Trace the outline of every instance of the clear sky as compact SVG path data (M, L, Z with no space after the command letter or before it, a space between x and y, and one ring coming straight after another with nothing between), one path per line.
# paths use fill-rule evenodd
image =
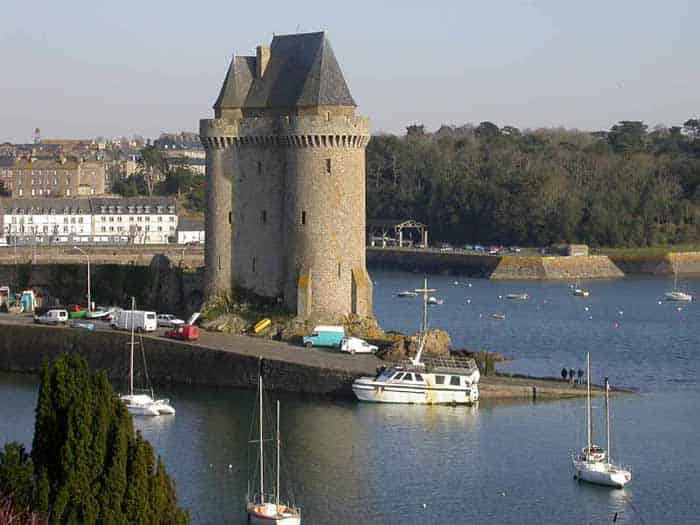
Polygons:
M197 130L199 118L209 117L232 53L253 55L256 44L268 44L274 34L326 30L361 113L371 118L374 131L402 132L406 124L423 123L431 130L441 125L486 121L523 128L558 126L585 129L606 129L622 118L674 125L700 114L700 80L698 27L700 2L693 0L602 0L378 1L241 1L79 0L4 0L0 9L0 141L29 141L36 126L46 138L132 135L156 136L162 131Z

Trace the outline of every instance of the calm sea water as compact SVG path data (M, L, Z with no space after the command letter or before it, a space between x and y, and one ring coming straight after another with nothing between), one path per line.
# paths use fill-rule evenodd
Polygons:
M585 352L590 350L595 381L608 374L612 384L637 388L641 394L613 399L614 457L633 468L634 482L623 491L576 484L571 477L569 454L584 439L584 405L581 400L531 403L482 403L477 407L379 406L288 395L270 395L282 401L282 427L286 467L306 524L394 523L612 523L617 512L617 523L700 523L700 378L700 304L678 305L659 301L671 283L660 279L630 279L584 283L591 292L590 299L573 298L566 283L498 282L432 275L429 283L446 302L430 309L431 326L449 330L454 345L498 352L514 358L500 369L555 377L563 367L583 367ZM194 523L245 523L243 504L247 484L248 444L254 400L252 391L171 386L160 394L170 396L178 411L174 418L140 419L135 422L163 457L177 484L181 504L190 510ZM422 285L422 275L374 270L375 311L385 329L415 331L420 321L420 300L395 298L396 292ZM17 440L31 444L37 378L0 373L0 441ZM499 298L513 292L527 292L531 298L523 303ZM700 292L700 279L682 283L692 292ZM491 319L491 313L505 313L505 321Z

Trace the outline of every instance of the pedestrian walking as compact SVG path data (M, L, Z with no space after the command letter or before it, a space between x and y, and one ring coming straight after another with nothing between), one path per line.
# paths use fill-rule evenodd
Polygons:
M581 384L583 384L583 379L582 379L584 374L583 370L579 368L577 372L578 379L578 383Z
M561 371L562 380L565 381L567 380L568 372L568 371L565 366Z
M572 368L570 369L569 370L569 378L572 385L575 385L575 377L576 371Z

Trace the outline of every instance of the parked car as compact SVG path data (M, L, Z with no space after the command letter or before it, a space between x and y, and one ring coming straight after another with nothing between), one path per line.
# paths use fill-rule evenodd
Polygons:
M342 339L340 346L340 350L344 352L348 352L352 354L361 353L375 353L378 349L378 347L370 344L364 340L359 338L353 337L346 337Z
M446 243L442 243L440 246L440 252L450 252L454 250L452 246L450 244Z
M185 324L184 320L180 319L175 316L171 314L157 314L157 323L158 327L173 328Z
M76 328L90 330L90 331L95 330L95 323L79 319L74 319L70 321L69 326L72 328Z
M50 325L65 324L68 320L68 311L64 309L50 309L40 313L34 315L34 322L40 324L52 324Z
M328 326L320 325L315 327L311 335L303 337L303 345L310 349L312 346L335 347L339 347L343 338L345 337L344 326Z
M187 324L183 324L175 327L172 329L165 332L165 337L182 340L197 340L200 335L200 330L198 326L194 325Z

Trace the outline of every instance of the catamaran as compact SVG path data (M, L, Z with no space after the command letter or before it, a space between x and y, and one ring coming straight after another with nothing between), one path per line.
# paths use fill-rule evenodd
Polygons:
M436 291L428 288L426 278L423 289L415 290L423 293L423 325L418 349L415 358L391 367L381 369L375 377L364 376L354 381L352 388L357 398L362 401L385 403L431 404L472 404L479 400L478 382L481 374L472 358L440 357L422 359L427 333L428 293Z
M252 442L259 444L259 492L251 494L249 488L246 500L246 507L249 525L270 525L274 524L287 525L299 525L301 521L301 508L280 501L280 404L277 400L277 423L275 439L276 445L276 478L274 495L265 494L265 476L264 449L263 424L264 415L263 402L262 359L259 366L258 382L259 406L259 428L258 439Z
M622 488L631 481L631 473L629 469L613 464L611 458L610 421L609 384L606 377L605 382L606 439L607 443L607 450L593 443L593 433L591 399L590 370L590 358L587 352L587 409L586 413L587 431L587 444L581 452L572 456L574 475L574 479L600 485Z
M129 393L120 395L121 401L125 403L127 410L133 415L146 416L175 415L175 410L170 404L169 399L154 399L152 387L145 393L136 393L134 386L134 366L135 330L134 314L135 308L135 300L132 296L132 304L131 315L128 321L131 325L130 354L129 385ZM141 350L143 356L143 341L141 337L140 342ZM144 368L145 370L145 354L144 356ZM144 371L147 378L147 372Z

